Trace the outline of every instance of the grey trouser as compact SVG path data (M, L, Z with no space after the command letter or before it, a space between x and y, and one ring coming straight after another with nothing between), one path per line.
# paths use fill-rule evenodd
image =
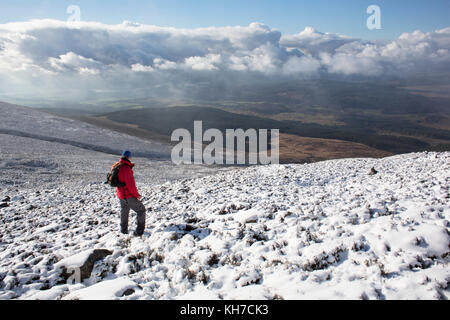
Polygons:
M121 220L120 224L122 232L128 232L129 213L131 209L137 213L137 227L136 232L142 234L145 228L146 210L144 204L136 198L131 198L124 200L120 198L121 212Z

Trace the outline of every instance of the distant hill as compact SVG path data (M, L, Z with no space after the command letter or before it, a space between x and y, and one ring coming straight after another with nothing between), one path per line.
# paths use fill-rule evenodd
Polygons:
M362 126L352 126L348 125L342 126L322 125L314 123L303 123L299 121L285 120L276 120L259 116L234 113L215 108L188 106L181 107L159 108L149 108L121 111L105 114L104 117L115 122L135 125L146 130L169 137L174 130L180 128L185 128L192 132L194 120L203 120L203 129L216 128L222 131L228 129L241 128L245 130L250 128L259 129L280 129L280 133L303 137L340 140L363 144L369 147L392 153L402 153L425 150L431 146L427 143L415 138L392 135L380 135L373 129Z
M269 80L259 83L243 82L237 87L224 87L210 82L194 88L185 97L167 97L162 100L150 97L126 97L116 100L41 103L37 105L52 113L86 122L107 129L117 131L146 140L167 143L173 130L180 128L192 129L194 120L203 120L204 129L217 128L221 130L237 128L280 129L284 150L284 161L295 162L316 161L344 156L353 157L382 157L387 155L421 151L450 151L450 96L447 85L436 86L440 81L420 81L424 77L406 79L380 79L366 80L349 77L345 80L295 80L282 82ZM301 141L297 139L322 139ZM333 141L344 141L345 145Z
M168 158L170 154L170 146L165 143L140 139L123 133L116 132L79 121L47 113L35 108L31 108L0 102L0 112L2 116L0 123L0 134L20 137L31 138L36 140L68 145L84 149L119 155L124 148L135 150L135 155L152 158ZM18 151L27 147L17 145Z

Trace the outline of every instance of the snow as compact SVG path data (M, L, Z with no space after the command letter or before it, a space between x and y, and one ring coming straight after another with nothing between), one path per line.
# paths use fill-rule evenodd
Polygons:
M18 137L26 137L48 142L57 142L66 146L70 146L111 153L120 153L126 147L130 150L136 150L135 155L136 156L170 159L170 153L171 149L170 145L163 143L141 139L121 133L101 128L79 121L58 116L43 112L38 109L19 106L0 102L0 111L2 115L2 120L0 126L0 134L6 134ZM41 146L41 142L33 147L29 148L22 148L22 151L30 152L33 149L42 153ZM10 146L5 143L4 149L11 152L11 148L15 150L16 146ZM50 148L50 153L54 152L54 148Z
M60 268L64 267L67 269L72 268L78 268L82 266L88 259L91 254L92 254L94 250L93 249L89 249L89 250L84 251L64 259L55 264L55 268Z
M139 289L135 282L125 277L121 277L113 280L107 280L96 284L86 288L81 289L71 293L64 297L64 300L113 300L123 296L126 290L132 289L134 294L134 290L139 290Z
M41 233L53 231L53 232L58 229L59 225L56 223L54 223L40 228L38 228L34 231L37 233ZM32 207L28 207L26 208L30 208Z
M258 217L259 211L252 209L248 210L244 210L234 214L233 216L234 220L240 222L241 224L250 223L256 223L258 219Z
M81 183L75 178L60 185L50 184L22 187L0 185L0 200L10 196L9 207L0 208L0 299L330 299L449 299L450 261L450 153L425 152L394 156L382 159L341 159L301 165L275 165L200 172L177 166L178 171L190 173L192 178L175 179L165 182L147 183L143 176L154 171L136 170L142 180L136 179L147 209L147 228L142 238L119 234L119 205L113 190L99 182ZM61 276L61 266L79 266L94 249L107 249L113 253L94 264L91 277L78 284L67 284ZM130 227L135 227L135 215L131 214ZM375 175L368 174L373 166L379 172ZM137 159L145 168L146 159Z

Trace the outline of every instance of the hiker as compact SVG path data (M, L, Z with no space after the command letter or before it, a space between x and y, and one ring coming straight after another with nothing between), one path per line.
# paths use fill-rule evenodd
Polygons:
M121 218L120 225L122 234L128 234L129 210L132 209L137 213L137 228L133 235L140 236L144 233L146 214L146 209L141 200L141 196L138 192L134 179L133 170L134 165L131 161L131 152L127 150L122 153L122 157L119 162L120 167L118 173L118 180L126 185L116 187L117 195L120 201L121 211Z

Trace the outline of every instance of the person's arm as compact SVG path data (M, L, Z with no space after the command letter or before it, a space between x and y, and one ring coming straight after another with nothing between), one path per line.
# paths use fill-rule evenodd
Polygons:
M134 177L131 168L126 168L125 180L126 187L128 191L132 196L138 198L136 199L140 199L141 198L140 194L139 194L136 186Z

